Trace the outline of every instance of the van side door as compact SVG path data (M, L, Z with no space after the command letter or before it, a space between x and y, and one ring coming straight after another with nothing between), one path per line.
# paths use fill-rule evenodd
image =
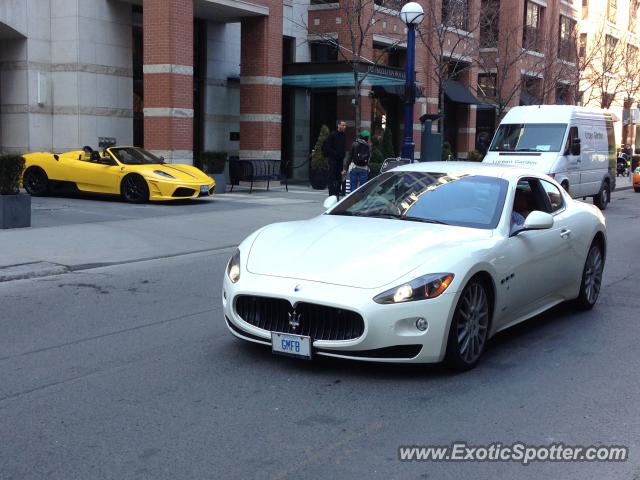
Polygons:
M582 152L586 145L583 144L584 141L580 135L580 130L577 125L573 125L569 129L567 140L564 151L564 156L566 157L567 173L567 179L569 183L569 191L572 196L578 196L580 192L580 169ZM573 144L576 139L580 139L580 153L576 154L573 153Z

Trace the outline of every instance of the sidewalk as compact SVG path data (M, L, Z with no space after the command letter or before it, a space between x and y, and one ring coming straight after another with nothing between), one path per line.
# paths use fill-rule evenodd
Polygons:
M241 192L221 195L193 205L149 205L137 206L102 200L96 202L86 199L53 197L34 199L35 206L46 212L48 206L64 204L73 212L60 217L64 224L0 231L0 282L4 281L63 273L100 266L174 256L198 252L231 249L259 227L279 221L308 219L324 212L322 203L327 193L297 188L287 194L284 190L256 191L251 195ZM127 213L133 218L109 220ZM73 214L79 219L72 223ZM109 216L103 216L105 209Z

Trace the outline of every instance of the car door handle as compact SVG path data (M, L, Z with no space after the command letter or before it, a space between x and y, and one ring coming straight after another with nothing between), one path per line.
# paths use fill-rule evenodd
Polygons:
M566 229L562 229L560 233L560 236L565 239L569 237L571 233L571 231L572 230L564 228Z

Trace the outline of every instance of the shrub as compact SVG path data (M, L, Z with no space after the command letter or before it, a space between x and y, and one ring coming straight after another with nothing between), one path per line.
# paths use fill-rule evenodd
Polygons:
M25 161L21 155L11 154L0 155L0 195L14 195L19 193L20 180L24 169Z
M317 170L328 170L328 161L324 155L322 151L322 145L325 140L330 134L329 128L323 124L320 131L312 153L311 162L311 168Z
M481 161L483 157L481 153L477 150L473 150L468 153L467 160L470 161L479 162Z
M202 165L205 173L214 174L219 174L224 172L225 164L227 157L227 152L221 151L206 151L201 154Z
M382 162L370 162L369 165L369 178L372 178L380 174L380 170L382 165Z
M442 146L442 154L441 159L443 160L447 160L450 159L448 158L453 156L453 152L452 152L450 144L448 142L444 142Z
M383 159L392 158L396 157L391 129L388 124L384 131L381 148Z

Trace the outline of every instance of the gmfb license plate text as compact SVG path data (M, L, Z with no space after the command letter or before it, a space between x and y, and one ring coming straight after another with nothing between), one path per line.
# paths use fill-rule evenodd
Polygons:
M272 333L272 352L301 358L310 359L311 357L311 341L310 337L278 333Z

